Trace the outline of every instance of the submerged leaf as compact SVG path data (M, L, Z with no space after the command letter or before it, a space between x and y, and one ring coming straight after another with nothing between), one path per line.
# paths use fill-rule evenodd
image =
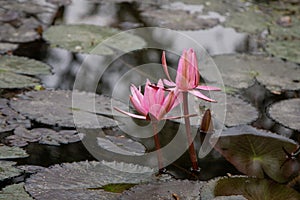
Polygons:
M279 135L261 130L258 130L249 126L239 126L241 127L229 128L218 138L211 138L217 141L215 148L218 151L231 163L240 171L250 176L254 176L261 178L268 176L278 182L287 182L299 170L299 161L289 162L282 166L286 159L286 155L283 148L290 152L292 152L296 150L298 146L294 141Z

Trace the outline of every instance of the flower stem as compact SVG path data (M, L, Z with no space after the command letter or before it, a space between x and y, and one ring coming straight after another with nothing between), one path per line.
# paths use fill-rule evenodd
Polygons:
M154 137L155 145L157 154L158 166L159 170L162 170L163 168L163 160L162 153L160 149L161 148L158 135L157 128L157 122L153 122L152 120L152 125Z
M192 164L192 169L195 171L199 171L198 163L197 162L197 158L194 146L192 135L191 136L190 120L188 114L189 116L188 99L188 92L183 92L183 108L185 124L187 137L189 148L189 153Z

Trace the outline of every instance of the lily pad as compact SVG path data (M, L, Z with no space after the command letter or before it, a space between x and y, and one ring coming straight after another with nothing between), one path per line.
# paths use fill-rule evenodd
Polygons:
M295 64L290 62L286 62L281 60L277 58L273 58L264 56L240 54L241 55L222 55L214 57L214 61L218 67L221 73L223 78L224 84L231 87L240 89L249 87L254 84L254 78L267 87L270 91L292 90L296 90L300 89L300 83L298 74L300 73L300 68Z
M265 179L252 178L248 177L230 177L226 178L222 178L217 181L214 191L215 196L236 195L243 195L246 199L251 200L266 200L264 199L280 200L284 199L295 200L300 199L300 194L296 191L291 188L287 187L286 185L282 185Z
M15 184L7 186L0 191L0 200L33 200L25 190L24 187L24 183L18 183L20 184Z
M106 27L102 27L91 25L85 25L67 25L53 26L48 29L44 34L44 38L50 42L54 47L60 47L68 50L74 52L93 54L102 55L110 55L114 53L113 49L124 51L130 51L143 48L146 44L144 40L137 36L127 33L117 34L121 32L116 29ZM100 43L104 44L99 46Z
M172 180L174 181L162 182L158 183L142 184L136 186L132 188L128 191L124 192L120 198L122 200L138 200L142 199L153 200L172 200L176 199L195 200L199 199L200 200L200 197L199 190L203 183L203 182L191 181L185 180L181 181L177 180L177 181Z
M46 75L50 74L50 67L44 63L31 59L30 59L23 57L6 55L0 57L0 70L1 72L6 71L7 73L7 71L19 74L32 75Z
M6 43L0 42L0 54L4 54L4 53L16 50L18 47L18 45L16 44Z
M39 79L34 78L17 74L11 72L1 71L0 72L0 88L10 89L15 88L19 88L32 87L38 84L39 84Z
M276 134L256 129L250 126L239 126L241 127L230 128L223 132L219 138L212 137L212 140L217 139L217 142L214 148L218 151L241 172L247 175L262 178L267 176L278 182L285 182L292 178L295 174L299 165L299 161L293 162L288 162L284 164L286 160L286 155L283 148L290 153L297 149L298 145L292 140Z
M17 162L5 161L0 160L0 181L2 181L6 179L18 176L22 173L22 170L15 168L14 166L16 163Z
M299 49L300 44L300 40L276 40L274 41L268 42L267 45L266 50L273 55L279 57L286 59L293 62L300 63L300 47Z
M0 145L0 159L5 159L22 158L30 156L26 153L26 151L18 147L11 147L3 145Z
M95 115L96 111L89 110L90 105L86 105L85 102L81 102L82 108L72 108L72 92L70 91L56 90L58 91L43 90L45 91L33 91L29 92L15 100L11 100L10 103L11 107L25 116L29 117L29 118L38 122L50 125L57 125L63 127L73 128L75 127L73 115L74 113L81 118L76 121L76 127L85 128L100 128L116 126L116 122L108 117L100 115L102 113ZM96 95L95 99L100 98L96 105L95 103L95 107L100 109L103 105L106 110L107 108L106 113L112 113L112 108L104 105L109 105L111 99L107 97L106 100L108 100L104 102L102 96ZM82 99L86 98L87 93L83 92L78 92L74 91L73 94L76 93L76 98Z
M99 137L97 137L97 142L99 146L106 150L114 152L119 154L128 155L133 155L131 156L138 155L144 155L146 149L142 144L132 140L124 137L106 136L105 138Z
M104 199L108 200L116 198L121 194L104 191L103 187L108 184L131 183L135 184L152 180L153 170L149 168L131 164L112 162L106 162L104 161L100 162L93 161L89 162L67 163L60 165L55 165L33 175L28 179L26 181L25 187L26 191L30 193L30 195L36 199L59 199L63 200L72 199Z
M287 127L292 128L290 129L300 130L300 123L299 119L300 113L300 99L298 98L294 98L296 99L290 99L277 102L279 103L272 104L268 110L270 117L274 119L276 121Z

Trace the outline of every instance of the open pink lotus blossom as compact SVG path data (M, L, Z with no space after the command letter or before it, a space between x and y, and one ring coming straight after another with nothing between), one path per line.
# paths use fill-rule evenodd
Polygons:
M212 91L216 91L220 90L220 89L216 87L210 86L199 85L200 75L198 69L198 63L196 55L193 49L189 49L188 51L184 50L182 55L179 61L176 78L176 83L171 80L168 70L166 61L165 52L163 52L162 57L162 62L163 68L168 79L168 80L164 79L164 83L171 87L175 87L171 90L177 90L180 92L188 92L193 95L204 100L212 102L215 102L215 100L211 99L200 92L199 90Z
M144 94L141 93L141 88L138 89L136 86L132 85L131 90L130 100L132 104L136 110L140 115L135 114L131 113L115 108L118 111L131 117L140 119L151 120L156 120L171 119L180 118L178 117L164 117L169 111L179 104L179 102L177 99L176 91L168 91L168 95L165 95L166 89L165 91L164 86L162 80L159 80L157 86L151 84L150 80L147 80L144 91Z

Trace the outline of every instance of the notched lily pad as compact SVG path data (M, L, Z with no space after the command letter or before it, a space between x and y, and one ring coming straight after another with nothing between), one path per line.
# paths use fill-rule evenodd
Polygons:
M0 71L7 71L19 74L32 75L46 75L50 74L50 67L46 64L36 60L30 59L23 57L7 55L3 56L0 56Z
M20 184L15 184L7 186L0 191L0 200L33 200L25 190L24 187L24 183L18 183Z
M30 156L26 153L26 151L18 147L11 147L3 145L0 144L0 159L5 159L22 158Z
M230 128L223 132L219 138L212 138L212 140L216 139L217 142L214 148L218 151L241 172L250 176L255 176L259 178L263 178L267 176L278 182L285 182L292 178L297 172L296 172L299 167L299 161L283 163L286 161L286 155L283 148L290 153L297 149L298 145L292 140L276 134L256 129L250 126L238 126L240 127Z
M94 113L98 111L90 110L91 105L87 105L85 101L80 104L81 108L72 108L72 93L71 91L67 91L59 90L55 91L45 90L43 91L32 91L20 96L17 100L11 100L10 103L11 107L17 111L33 120L46 124L51 125L57 125L62 127L75 128L74 119L73 115L76 115L76 127L83 128L100 128L116 126L116 122L110 118L105 116L100 115L103 113L97 114ZM99 102L94 106L100 108L104 105L110 105L110 98L105 99L108 101L103 101L103 97L96 95L96 102ZM72 91L76 93L76 98L84 99L87 93L83 92ZM106 106L106 113L112 113L112 108ZM101 99L97 101L97 98Z
M214 61L218 67L222 75L223 80L225 85L235 88L241 89L242 88L247 88L254 84L254 78L267 87L270 91L292 90L296 90L300 89L300 85L299 78L300 68L296 64L289 62L285 62L280 59L263 56L255 55L251 55L241 54L239 55L222 55L214 57Z
M277 102L279 103L272 104L268 110L268 112L271 118L283 125L292 129L299 130L300 130L300 123L299 119L300 113L300 99L298 98L294 98L296 99L290 99Z
M26 180L25 187L26 191L30 193L30 195L36 199L60 199L64 200L71 199L102 199L108 200L116 198L121 194L105 191L101 187L111 184L128 183L135 184L152 180L153 169L149 168L125 163L107 162L104 161L100 162L92 161L90 162L66 163L59 165L55 165L33 175L28 179Z
M199 199L200 200L199 190L203 183L204 182L191 181L185 180L181 181L177 180L173 180L173 181L155 183L145 184L141 184L136 186L132 188L128 191L125 191L120 198L122 200L138 200L142 199L153 200L172 200L176 199L195 200Z
M20 175L23 171L14 167L14 166L16 163L17 162L5 161L1 161L0 159L0 181L2 181L9 178L15 177Z
M106 150L120 154L127 155L132 155L130 156L139 155L144 155L146 149L142 144L125 137L105 136L107 137L101 138L103 137L97 137L97 142L99 146Z
M286 185L282 185L265 179L252 178L248 177L229 177L227 178L222 178L218 180L214 189L214 193L216 196L235 195L243 195L246 199L251 200L266 200L264 199L280 200L284 199L295 200L300 199L300 194L296 191L291 188L287 187Z
M100 27L92 25L85 25L67 25L53 26L48 29L44 34L44 38L50 42L52 46L59 47L66 49L73 52L86 53L90 54L105 55L110 55L114 53L113 49L124 51L130 51L143 48L146 44L144 40L137 36L127 33L117 34L121 32L116 29L105 27ZM102 45L98 45L102 43Z

